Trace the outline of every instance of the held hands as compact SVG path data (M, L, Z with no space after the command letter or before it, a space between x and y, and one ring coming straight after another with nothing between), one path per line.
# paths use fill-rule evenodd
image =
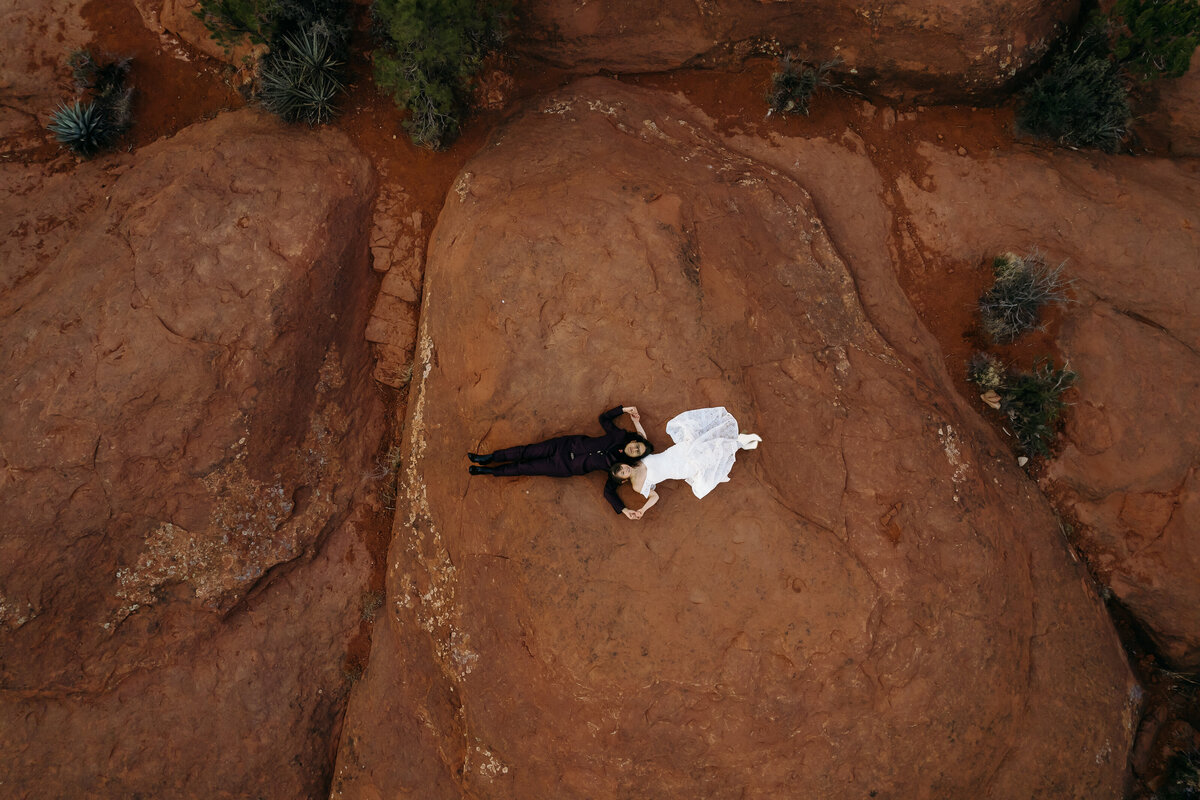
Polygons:
M636 421L640 420L640 414L635 406L629 406L622 409L632 420Z
M626 517L632 520L636 520L641 519L643 515L643 511L640 509L636 510L627 508L622 511L622 512Z

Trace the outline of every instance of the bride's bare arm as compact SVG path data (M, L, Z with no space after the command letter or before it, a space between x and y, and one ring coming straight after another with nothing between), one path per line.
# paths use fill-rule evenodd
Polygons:
M630 509L626 508L623 512L628 518L636 520L642 518L645 512L657 502L659 497L656 491L651 490L646 502L640 509Z
M633 423L636 430L641 437L648 438L644 429L640 421L640 414L635 406L629 406L622 409L630 418Z

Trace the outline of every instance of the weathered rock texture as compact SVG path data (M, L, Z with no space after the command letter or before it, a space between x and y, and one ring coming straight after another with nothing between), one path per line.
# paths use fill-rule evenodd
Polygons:
M403 469L405 484L389 561L387 619L377 624L369 670L352 697L333 786L335 797L829 797L1119 797L1138 696L1110 625L1081 568L1066 552L1048 503L1015 469L996 438L916 360L887 341L917 327L911 310L892 300L863 305L853 275L801 185L723 144L694 110L676 99L596 79L573 85L503 129L461 173L431 238ZM741 454L730 482L699 502L681 485L659 487L664 500L639 523L614 514L600 498L601 478L468 478L463 454L594 425L594 414L616 402L637 402L660 444L665 418L686 408L722 403L766 440L760 450ZM872 262L868 279L896 285Z
M375 345L376 363L373 376L382 383L395 388L405 387L411 378L411 368L420 302L421 280L423 269L423 246L427 238L420 211L406 213L408 197L389 184L381 188L375 204L371 237L371 268L384 276L365 333L365 338Z
M1181 668L1200 668L1200 550L1200 484L1200 426L1194 412L1200 379L1200 288L1195 279L1200 242L1200 169L1194 162L1046 153L1013 153L974 163L928 145L919 151L929 164L922 186L902 179L901 190L913 231L924 249L972 265L987 254L1036 246L1054 263L1066 259L1065 274L1074 280L1075 303L1067 310L1058 345L1079 375L1078 399L1068 416L1065 450L1048 466L1046 485L1078 517L1080 544L1106 585L1146 624L1165 655Z
M291 129L270 118L245 111L221 117L126 157L110 157L43 181L21 167L8 167L0 214L12 227L0 244L0 354L6 379L0 391L0 463L5 509L0 529L0 773L16 796L309 796L318 791L329 758L328 739L344 693L342 670L369 564L353 533L352 509L382 426L362 337L369 280L366 231L374 179L370 164L339 134Z
M841 0L761 2L750 0L717 3L682 1L650 4L627 0L597 0L585 3L563 3L550 0L525 0L519 4L516 46L565 66L631 72L663 70L694 63L720 63L736 60L752 52L789 50L816 61L843 59L840 69L857 76L861 84L886 93L949 97L969 96L1009 84L1020 71L1035 62L1078 12L1079 0L1004 0L1000 2L940 0L910 0L866 6Z
M0 155L9 158L40 145L43 139L43 127L56 107L68 98L69 74L65 61L68 54L86 43L90 35L80 14L81 3L76 0L9 0L0 14L0 99Z
M1200 48L1193 55L1190 70L1180 78L1164 79L1156 82L1155 91L1157 98L1156 108L1148 116L1146 123L1166 136L1170 154L1177 156L1200 156Z
M256 46L246 36L236 45L226 48L212 39L210 33L196 13L200 7L199 0L132 0L148 29L163 37L176 37L205 55L237 66L250 62L264 47Z

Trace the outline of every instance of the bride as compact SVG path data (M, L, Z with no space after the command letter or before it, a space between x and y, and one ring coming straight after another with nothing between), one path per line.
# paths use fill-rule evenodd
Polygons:
M756 448L762 438L754 434L739 434L736 419L723 407L690 410L679 414L667 423L666 431L675 444L660 453L647 455L635 465L616 464L610 472L617 482L630 482L633 488L648 499L640 509L626 509L622 512L630 519L639 519L659 500L655 485L666 480L686 480L697 498L702 498L720 483L727 482L738 450Z

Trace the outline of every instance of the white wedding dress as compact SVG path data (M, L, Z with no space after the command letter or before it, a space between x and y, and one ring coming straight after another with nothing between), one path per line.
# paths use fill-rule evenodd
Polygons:
M679 414L667 423L666 431L675 443L664 451L645 456L640 462L646 469L646 475L639 492L647 498L657 485L666 480L684 480L689 484L697 498L702 498L720 483L727 482L738 450L756 448L762 438L754 434L739 434L737 420L723 407L690 410Z

